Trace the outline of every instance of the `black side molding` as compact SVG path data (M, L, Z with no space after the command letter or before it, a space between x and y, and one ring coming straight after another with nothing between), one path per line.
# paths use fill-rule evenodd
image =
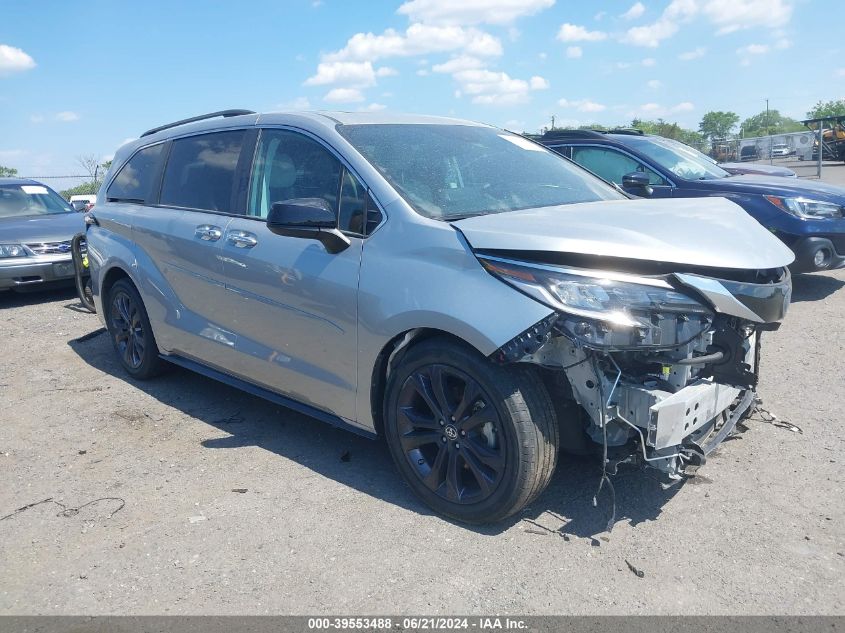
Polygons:
M170 355L160 354L162 359L228 385L257 396L296 412L306 415L338 428L349 431L355 434L372 440L377 437L376 433L356 426L333 414L322 410L246 381L240 379L193 360L177 355Z
M229 109L201 115L181 120L157 127L151 129L141 134L141 138L168 129L190 123L218 117L229 117L252 114L256 114L254 111L242 109Z

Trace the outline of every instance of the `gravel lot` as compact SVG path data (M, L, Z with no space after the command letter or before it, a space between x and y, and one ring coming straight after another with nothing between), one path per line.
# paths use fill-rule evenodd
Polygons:
M718 450L696 480L666 491L646 473L628 470L616 477L617 521L611 533L603 532L611 509L607 495L591 506L599 475L596 460L564 458L547 492L523 515L493 528L466 528L431 514L400 480L383 445L323 425L179 368L152 382L136 383L120 372L106 335L77 340L101 327L96 317L81 311L71 290L29 295L0 295L0 330L5 341L0 386L0 517L0 548L0 614L302 614L307 613L728 614L845 614L845 523L842 410L845 336L845 271L801 277L795 280L795 302L781 331L765 335L760 392L769 410L802 428L803 434L753 418L742 435ZM645 573L638 578L628 564Z

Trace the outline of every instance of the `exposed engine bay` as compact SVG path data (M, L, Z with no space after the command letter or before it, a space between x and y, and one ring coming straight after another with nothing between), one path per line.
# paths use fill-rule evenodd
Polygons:
M717 271L732 278L723 279L703 275L701 270L666 273L640 266L646 274L629 274L513 260L495 256L481 256L484 267L520 290L556 308L556 312L501 347L494 357L500 362L533 363L549 370L568 388L562 392L581 406L583 430L592 442L603 447L607 467L609 451L614 455L614 463L639 463L655 468L674 479L693 474L753 405L759 373L761 332L777 328L787 309L791 295L791 280L787 268L758 271Z

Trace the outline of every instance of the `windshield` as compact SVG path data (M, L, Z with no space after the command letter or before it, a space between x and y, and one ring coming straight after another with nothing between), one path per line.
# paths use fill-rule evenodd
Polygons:
M66 213L73 213L74 211L65 200L56 193L45 186L32 184L17 184L13 185L0 185L0 218L5 217L27 216Z
M659 165L679 177L688 180L702 180L717 179L726 177L730 174L724 170L698 151L680 142L660 137L627 137L624 142L651 159Z
M518 135L493 128L476 126L426 124L375 124L371 125L340 125L338 130L385 178L419 214L436 219L455 219L478 215L573 203L625 199L618 191L565 159Z

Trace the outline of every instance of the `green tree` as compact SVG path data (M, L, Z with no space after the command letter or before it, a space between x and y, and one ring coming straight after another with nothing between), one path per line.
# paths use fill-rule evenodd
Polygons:
M100 186L100 182L85 182L75 187L64 190L59 193L67 200L73 195L96 195Z
M736 113L728 111L711 111L704 114L699 125L699 130L702 135L711 141L718 139L724 139L730 136L736 125L739 121L739 117Z
M763 111L758 114L744 120L742 124L743 137L755 137L792 132L803 131L807 129L801 123L789 117L781 115L778 110L770 110L767 112Z
M0 177L13 177L18 174L18 170L14 168L7 167L0 165Z
M824 102L822 101L817 102L813 108L807 112L807 118L820 118L832 116L845 116L845 99L841 99Z

